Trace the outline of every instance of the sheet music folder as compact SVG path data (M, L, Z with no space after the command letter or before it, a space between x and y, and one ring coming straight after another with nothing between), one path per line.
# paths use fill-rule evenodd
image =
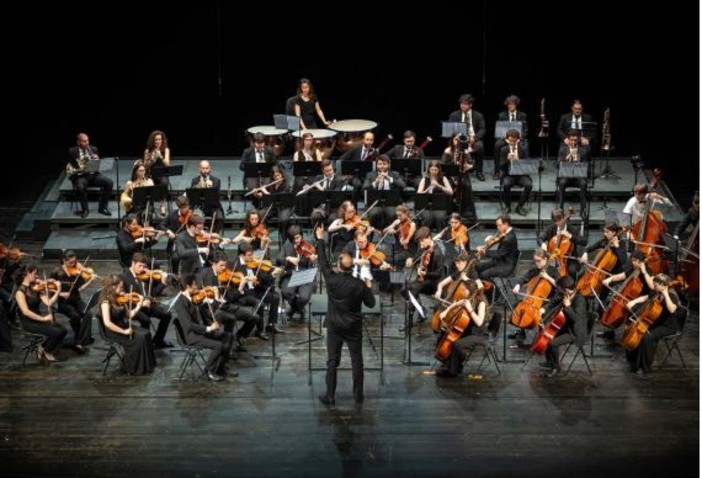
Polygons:
M519 159L510 161L509 170L509 176L518 176L525 175L538 174L538 171L541 160L539 159Z
M558 178L588 178L588 172L589 164L584 162L572 162L560 161L559 163Z
M495 124L495 131L494 136L496 139L505 138L506 136L506 132L511 129L515 129L520 133L520 137L522 137L522 128L523 126L521 121L497 121Z
M467 124L463 122L451 122L444 121L442 124L442 137L446 138L450 138L456 133L460 133L467 134Z
M289 282L288 283L287 287L291 288L315 282L316 274L318 269L316 267L303 270L293 271Z

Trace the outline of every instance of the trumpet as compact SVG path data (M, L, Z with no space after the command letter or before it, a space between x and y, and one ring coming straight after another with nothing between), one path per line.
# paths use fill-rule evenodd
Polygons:
M209 175L205 176L200 175L198 183L193 187L198 188L210 188L214 185L212 181L209 177Z
M579 151L578 147L577 142L575 143L571 143L568 145L569 151L568 155L567 155L566 159L571 162L575 162L579 161Z

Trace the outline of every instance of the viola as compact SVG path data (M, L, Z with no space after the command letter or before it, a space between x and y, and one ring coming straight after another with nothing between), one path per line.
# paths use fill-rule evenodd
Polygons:
M218 244L222 241L222 237L218 234L203 231L195 235L195 239L197 243L202 244L208 243L213 244Z
M548 296L550 295L553 289L553 284L539 274L528 281L527 288L526 297L516 306L512 315L512 323L518 327L525 329L529 329L538 325L540 320L539 316L539 312Z
M377 246L373 244L368 244L365 249L360 250L360 256L365 259L368 259L373 265L377 266L381 266L385 262L386 258L386 254L377 248Z
M400 240L402 244L403 249L407 250L408 248L410 237L412 225L412 221L408 219L404 219L406 220L400 222L399 226L399 230Z
M268 272L275 268L276 268L270 260L265 260L253 259L253 260L246 262L246 268L254 270L260 270L264 272Z
M35 292L44 292L48 289L50 291L58 291L61 284L54 280L48 279L50 280L37 280L31 283L30 288Z
M297 255L304 257L308 257L312 255L316 255L316 248L305 241L303 239L298 246L297 244L294 248Z
M143 301L143 296L135 292L130 293L123 293L116 296L116 303L119 305L128 305L132 307L136 306L139 302Z
M421 260L421 264L418 270L418 275L416 281L419 282L424 282L425 276L431 261L433 249L428 249L422 253ZM424 272L425 274L421 275L419 273L420 270Z
M217 279L220 284L227 285L234 285L239 286L246 276L241 272L235 272L232 270L226 268L217 275Z
M458 228L455 229L451 228L451 238L454 242L456 246L462 249L466 247L467 244L469 244L468 228L464 225L460 224Z
M211 299L215 298L215 290L211 287L205 287L207 288L200 289L195 292L191 295L191 299L194 304L200 304L206 300L204 299Z
M21 251L20 248L11 248L1 243L0 244L0 260L4 259L8 259L12 261L20 261L21 257L28 254Z
M355 230L361 228L361 230L366 231L370 229L370 225L369 221L362 218L362 216L356 214L352 217L344 220L344 225L352 225Z
M133 238L138 238L143 236L152 238L165 233L165 231L155 229L154 227L137 225L137 226L133 227L130 233Z
M564 219L563 231L558 228L556 235L551 238L547 246L547 250L550 254L550 260L555 260L558 264L558 270L561 277L567 275L567 256L572 255L575 244L570 239L563 236L562 232L565 231L567 222L574 213L574 209L570 207Z
M258 225L252 228L247 227L247 232L249 236L255 239L261 239L265 236L269 236L269 232L263 224L259 223Z
M137 279L143 282L150 281L155 281L159 282L162 281L166 274L166 273L160 270L146 270L136 276Z
M486 251L495 245L501 242L507 236L506 232L501 234L495 235L491 237L485 242L484 249L479 249L476 254L479 257L483 255L485 250Z

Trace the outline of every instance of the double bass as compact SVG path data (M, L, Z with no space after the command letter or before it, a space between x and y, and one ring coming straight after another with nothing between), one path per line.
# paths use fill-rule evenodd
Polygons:
M667 225L662 219L660 211L652 211L653 200L649 197L646 201L644 212L642 219L632 226L632 236L635 237L636 248L642 251L646 257L646 260L653 274L657 274L668 269L668 263L663 252L654 245L662 244L662 234L667 231ZM654 177L649 187L652 191L657 185L662 174L660 169L656 168L653 172Z

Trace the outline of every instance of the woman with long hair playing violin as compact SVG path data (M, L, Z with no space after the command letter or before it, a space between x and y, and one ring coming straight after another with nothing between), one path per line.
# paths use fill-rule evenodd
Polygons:
M476 340L469 337L486 334L486 320L488 313L488 302L483 292L480 282L470 278L469 266L470 258L467 253L462 252L453 260L456 273L446 278L437 289L435 296L439 301L444 287L448 287L449 293L454 292L454 297L447 297L448 304L439 314L440 323L438 348L442 347L442 341L446 340L451 332L456 333L455 327L461 322L463 326L468 318L467 324L452 345L446 344L450 351L442 366L437 370L436 375L447 377L454 377L461 374L466 356L465 348L470 345ZM457 316L466 314L462 322Z
M414 241L414 236L417 229L417 224L409 217L409 210L406 205L403 204L396 206L395 211L397 219L382 231L385 235L386 233L395 235L396 244L393 250L393 258L392 263L397 266L401 266L406 263L407 258L415 254L417 249L416 241Z
M151 337L148 327L132 328L131 321L139 312L143 304L143 296L125 294L123 281L120 275L112 274L105 279L104 285L100 293L99 319L107 337L112 340L119 343L124 349L123 368L131 375L138 375L151 373L156 365L156 360Z
M627 303L627 308L637 314L641 312L636 306L647 302L656 301L661 309L660 314L655 318L653 323L642 336L639 345L631 351L627 351L626 355L632 372L647 374L651 372L658 342L663 337L673 335L682 329L687 316L687 309L681 305L681 301L676 291L672 288L673 284L670 277L664 274L658 274L653 277L654 289L648 294L637 298Z
M294 321L294 315L299 314L301 323L306 319L306 307L316 290L316 281L294 287L288 287L293 271L305 270L314 266L317 260L317 253L316 248L304 240L300 226L292 225L287 232L287 239L280 251L276 261L277 265L286 269L280 280L281 294L290 306L287 316L288 321Z
M53 314L50 310L45 314L41 314L40 307L42 303L49 309L55 304L59 297L60 284L56 281L40 281L36 264L29 263L19 268L15 273L15 281L17 285L15 296L20 320L23 327L27 332L39 334L47 337L37 350L38 358L44 363L57 361L53 354L61 344L67 332L65 327L55 322ZM53 284L53 291L49 291L49 282Z
M262 222L258 210L250 210L246 213L242 231L230 242L235 244L239 244L243 242L249 244L255 249L261 249L271 242L268 231Z

